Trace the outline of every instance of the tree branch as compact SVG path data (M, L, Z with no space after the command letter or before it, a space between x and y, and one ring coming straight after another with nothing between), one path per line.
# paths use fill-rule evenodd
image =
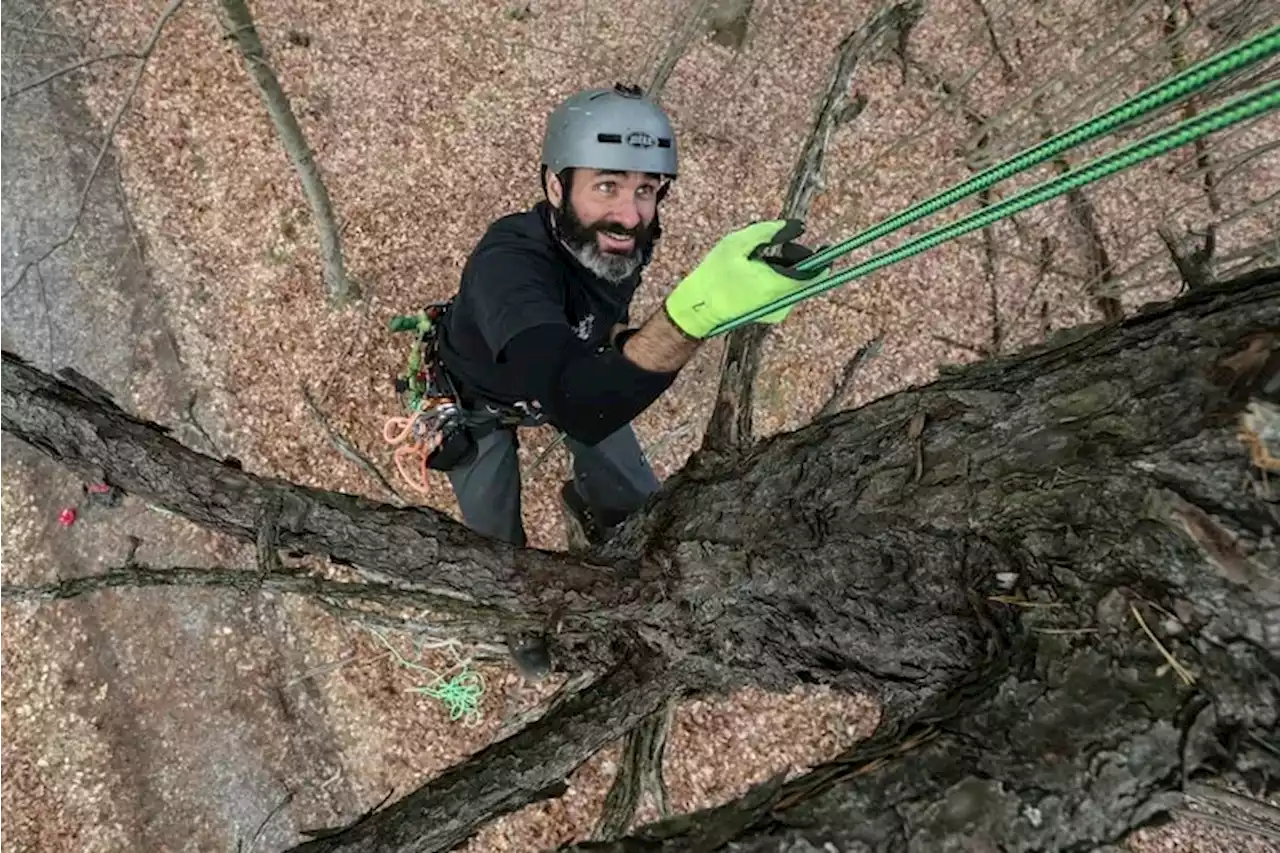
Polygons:
M1196 139L1193 143L1196 156L1195 161L1202 174L1202 180L1206 198L1211 214L1220 215L1222 211L1221 201L1217 191L1217 179L1213 169L1206 141L1203 137ZM1182 72L1187 67L1187 63L1181 39L1177 37L1179 22L1178 7L1183 4L1176 0L1166 0L1166 15L1163 22L1162 33L1169 46L1171 64L1176 72ZM1191 96L1186 99L1181 108L1183 119L1190 120L1198 114L1197 96ZM1190 19L1195 20L1190 5L1185 4Z
M330 442L342 456L355 464L382 486L392 497L394 503L398 506L404 506L409 503L390 482L377 466L356 448L352 442L335 429L319 407L306 385L302 384L300 388L304 400L315 419L325 432Z
M201 587L233 590L242 593L271 592L304 596L353 612L357 606L374 604L392 607L431 611L433 632L445 636L485 641L504 631L522 630L536 624L535 620L476 605L420 588L397 586L382 583L337 581L282 569L267 572L221 568L182 567L156 568L138 565L126 565L101 574L65 579L38 585L0 584L0 599L7 601L64 601L112 589L128 589L148 587Z
M146 58L143 54L133 51L113 51L108 53L82 59L10 89L0 96L0 101L7 100L44 85L58 78L95 64L101 62L127 58L142 60Z
M678 677L655 658L639 654L603 677L599 682L513 736L493 744L439 776L385 810L372 815L349 830L291 848L288 853L427 853L454 849L490 820L563 792L568 775L600 749L634 727L678 688Z
M1195 729L1187 712L1198 700L1177 679L1153 675L1149 660L1124 634L1109 628L1085 641L1062 636L1043 641L1038 651L1026 646L910 721L882 725L873 736L787 784L775 776L736 802L652 824L611 844L591 843L560 848L583 853L670 853L719 849L732 842L732 850L759 853L786 850L856 849L1073 850L1114 843L1158 817L1182 806L1175 782L1186 770L1187 752L1212 748L1230 727ZM1273 829L1276 810L1265 806L1221 823L1255 831ZM1202 802L1227 803L1221 792L1207 797L1204 786L1192 784L1187 791ZM1272 673L1259 691L1274 690L1276 678ZM1243 811L1246 804L1232 798L1230 804Z
M562 652L568 654L567 643L581 641L579 662L607 662L608 646L592 633L609 630L643 608L647 596L658 597L668 579L622 577L607 569L552 552L516 548L478 535L444 514L426 507L397 508L363 498L311 488L254 475L191 450L168 436L163 428L132 417L106 400L93 398L64 381L53 378L6 351L3 357L3 429L92 481L105 482L206 527L248 542L257 542L264 511L278 502L278 546L326 556L355 566L371 580L428 589L513 615L554 619L561 623Z
M836 127L850 118L847 111L850 87L859 63L866 54L879 49L885 37L902 31L919 17L920 0L908 0L882 11L864 25L853 31L841 42L827 86L819 100L806 142L796 163L784 203L783 218L806 218L815 197L822 189L822 172L827 146ZM716 402L701 445L705 450L724 451L750 444L754 440L753 419L753 389L760 362L763 344L771 327L754 322L730 333L726 341Z
M859 347L853 356L844 365L840 379L835 383L831 395L815 415L815 419L825 417L836 413L851 391L857 374L861 367L879 354L882 348L883 336L878 334L875 338Z
M1001 63L1003 80L1007 83L1015 81L1017 76L1011 62L1003 49L997 36L992 15L983 0L972 0L978 7L983 19L986 30L994 52Z
M128 109L145 73L149 60L157 45L164 27L182 5L183 0L171 0L158 19L146 43L138 53L139 61L135 73L123 99L104 132L104 137L81 194L74 220L66 233L34 259L24 263L12 283L4 289L3 296L7 296L22 284L29 272L74 238L84 215L89 194L119 125Z
M280 140L298 175L315 224L319 241L324 277L331 305L341 307L361 297L359 287L347 274L344 264L340 231L335 220L329 196L313 154L291 108L288 98L267 61L250 12L245 0L219 0L226 19L224 26L229 37L235 40L249 72L257 86Z
M691 0L689 7L684 16L677 32L665 41L666 48L655 67L649 81L647 88L647 95L654 100L658 101L665 86L679 61L697 34L710 5L710 0Z
M977 348L951 341L946 342L974 351L983 356L1000 355L1004 344L1004 328L1000 310L997 280L997 257L994 224L982 228L983 256L983 271L988 290L991 319L991 341L989 346ZM946 97L957 102L973 130L972 149L966 159L966 165L972 171L979 171L979 166L974 154L990 149L992 143L989 117L974 109L962 95L941 75L922 62L912 62L928 82L940 88ZM999 46L989 14L982 0L975 0L983 12L990 37L997 52L1005 63L1008 76L1012 77L1012 69ZM979 208L991 206L992 196L990 188L979 191L977 198Z
M673 695L625 736L615 779L606 796L601 816L595 828L596 837L603 840L612 840L623 836L628 830L644 796L649 795L662 819L670 816L668 793L663 777L663 764L666 744L678 699Z
M1094 206L1081 189L1077 188L1067 192L1066 199L1068 212L1078 228L1084 241L1090 270L1085 287L1094 305L1102 315L1105 322L1112 323L1120 321L1125 316L1119 299L1111 291L1114 275L1114 268L1104 242ZM1043 112L1041 95L1033 98L1033 111L1042 125L1042 138L1047 139L1052 136L1052 127ZM1070 164L1065 155L1060 155L1052 161L1059 174L1070 172Z
M1157 228L1157 233L1165 244L1178 271L1184 285L1190 291L1210 285L1214 280L1211 263L1216 243L1216 228L1211 224L1208 228L1200 244L1189 249L1184 248L1183 241L1176 237L1168 223L1161 223Z

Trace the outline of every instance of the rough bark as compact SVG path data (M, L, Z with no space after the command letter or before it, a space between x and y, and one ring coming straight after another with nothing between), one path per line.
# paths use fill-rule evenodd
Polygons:
M330 303L336 307L341 307L360 297L359 286L347 276L343 256L340 230L334 216L330 199L313 154L292 110L288 98L267 61L246 0L220 0L229 37L234 39L263 100L281 143L297 173L312 214L318 236L324 278Z
M1111 843L1180 803L1179 787L1202 772L1276 778L1280 706L1280 557L1267 536L1280 514L1233 428L1246 399L1280 394L1280 269L1252 276L1252 286L1157 309L1034 354L985 363L910 395L898 395L763 444L737 474L741 512L727 513L721 471L689 469L673 492L681 505L665 507L678 529L655 517L634 547L659 548L672 537L728 541L777 529L802 537L804 516L822 502L839 501L820 536L830 542L858 516L887 533L907 525L932 531L937 540L918 549L907 573L952 536L987 542L994 557L977 574L1008 589L984 596L998 615L1014 619L1002 639L1008 652L968 684L885 726L871 740L784 786L774 779L729 806L648 826L627 840L573 846L582 851L1085 850ZM912 453L898 438L909 412L927 410L922 476L914 479ZM786 483L795 506L792 518L762 526L764 509L778 510L771 492ZM1191 685L1170 672L1166 652L1192 672ZM810 549L805 563L812 573L831 569ZM1164 651L1137 624L1142 612Z
M1072 330L1031 351L986 362L768 440L734 456L700 452L665 485L662 496L591 558L609 568L483 542L431 511L398 509L257 478L186 450L153 427L5 355L2 426L57 459L211 525L254 540L268 496L279 492L278 541L440 585L456 585L481 604L510 612L560 607L571 632L591 624L601 660L651 661L653 678L616 674L624 687L590 689L519 733L357 827L349 849L425 850L464 836L486 819L527 801L553 778L530 767L569 768L637 723L675 689L706 690L745 682L776 690L809 681L878 694L884 704L880 731L849 753L785 785L780 778L722 809L648 827L631 837L580 848L611 850L975 849L1084 850L1113 841L1174 804L1168 794L1203 768L1275 778L1280 698L1280 560L1270 532L1280 525L1275 479L1260 469L1276 458L1275 439L1241 429L1247 405L1280 398L1280 269L1271 268L1231 283L1211 285L1113 323ZM434 829L446 807L460 814L447 833ZM405 562L402 551L420 543L426 557Z
M544 624L561 623L558 651L566 666L587 667L608 663L608 644L596 635L609 605L625 605L639 587L663 581L631 577L562 554L514 548L479 536L439 511L422 507L396 507L352 495L323 491L245 472L235 461L221 461L189 449L167 435L165 428L131 417L79 376L72 382L56 380L6 352L3 361L3 428L82 474L87 482L104 482L202 525L248 542L257 542L264 522L274 526L277 546L329 557L352 565L371 580L457 598L461 607L483 606L496 617L509 616L512 630L527 627L530 616Z
M664 818L670 815L668 795L663 774L663 766L666 744L679 696L669 696L665 702L630 731L623 740L620 758L614 780L605 798L601 816L594 831L598 838L609 840L618 838L626 834L643 799L646 795L652 800L659 815Z

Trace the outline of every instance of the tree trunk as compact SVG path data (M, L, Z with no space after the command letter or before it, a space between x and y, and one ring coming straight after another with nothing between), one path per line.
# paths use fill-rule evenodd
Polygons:
M461 590L474 602L514 616L533 614L561 627L552 649L566 667L654 656L679 670L661 692L752 684L779 690L804 682L876 693L884 703L881 728L871 740L792 783L775 780L722 810L677 818L586 850L712 850L911 849L1086 849L1114 841L1171 805L1167 794L1202 765L1274 774L1280 694L1280 561L1269 533L1280 524L1274 484L1264 480L1280 453L1265 407L1242 423L1247 405L1280 395L1280 270L1270 269L1148 309L1120 322L1072 331L1033 351L988 362L761 442L741 454L697 453L643 516L633 520L605 548L579 558L489 544L430 510L403 510L254 477L180 447L157 430L5 355L2 426L58 459L197 520L250 539L264 514L278 526L280 544L335 555L404 583ZM544 760L570 770L605 742L597 735L576 743L516 736L442 776L422 790L469 790L462 779L529 796L527 768ZM413 794L387 810L388 835L366 828L349 849L396 851L447 849L432 831L438 812L422 809ZM644 700L623 718L587 729L617 736L658 705ZM547 731L578 726L591 705L578 705L544 719ZM520 803L514 796L484 801L491 817ZM288 511L263 510L273 493Z
M358 285L348 277L344 264L340 232L333 213L329 196L313 154L291 108L288 98L267 61L246 0L220 0L229 37L235 40L248 70L258 89L281 142L297 173L312 214L318 236L325 283L331 306L342 307L361 297Z

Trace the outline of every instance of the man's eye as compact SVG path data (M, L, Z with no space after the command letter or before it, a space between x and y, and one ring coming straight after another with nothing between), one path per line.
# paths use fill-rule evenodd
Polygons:
M612 193L615 186L614 182L602 182L597 184L597 188L600 192L607 193Z

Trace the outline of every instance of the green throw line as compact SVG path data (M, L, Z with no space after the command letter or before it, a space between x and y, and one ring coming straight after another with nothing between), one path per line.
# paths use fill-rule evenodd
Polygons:
M967 233L1189 143L1208 134L1276 108L1280 101L1276 83L1272 83L1044 182L946 226L942 226L888 251L841 271L819 283L798 291L713 328L708 336L719 335ZM1081 124L971 178L795 265L800 271L818 268L877 238L897 230L1011 176L1050 159L1071 148L1098 137L1247 66L1280 53L1280 25L1225 52L1193 66L1108 111L1102 116Z
M432 680L432 684L409 687L408 691L418 693L440 701L448 709L451 722L466 717L467 725L474 726L480 722L479 707L485 691L482 675L469 669L469 660L460 660L449 672L461 668L461 672L447 677L415 661L406 660L380 631L368 629L388 650L400 666L428 674ZM450 640L436 645L450 645ZM420 657L423 648L418 647L417 651Z

